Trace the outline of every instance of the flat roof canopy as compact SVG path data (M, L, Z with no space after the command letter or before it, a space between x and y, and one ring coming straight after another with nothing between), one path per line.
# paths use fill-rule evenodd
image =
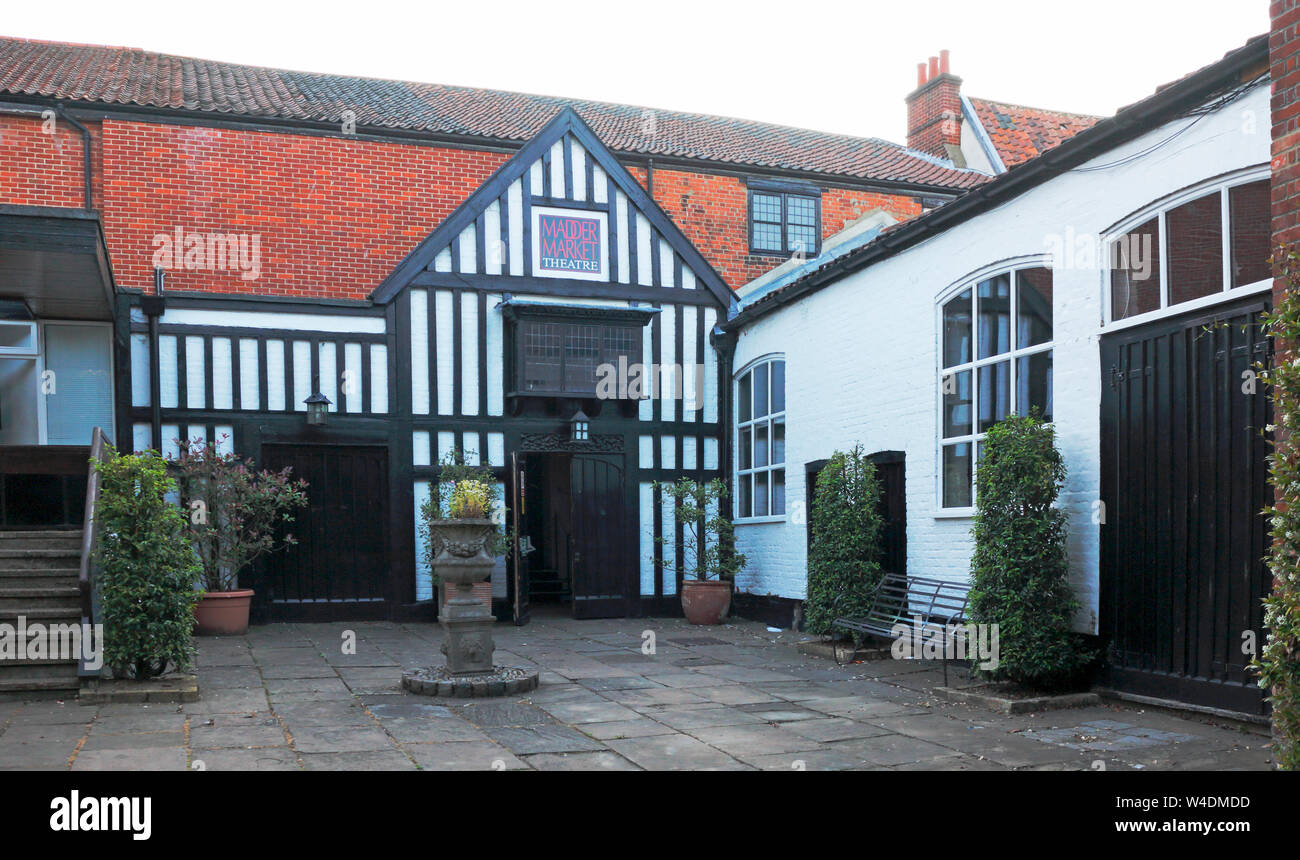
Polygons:
M108 254L97 212L77 209L0 205L0 298L21 299L37 317L55 319L112 320L114 286Z

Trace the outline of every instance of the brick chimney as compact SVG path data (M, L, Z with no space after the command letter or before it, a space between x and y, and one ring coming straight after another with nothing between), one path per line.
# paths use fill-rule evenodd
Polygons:
M951 159L959 165L965 166L960 150L962 115L960 96L961 79L949 72L949 50L942 50L938 57L930 57L928 63L918 64L918 84L916 89L906 97L908 108L908 147L939 157Z

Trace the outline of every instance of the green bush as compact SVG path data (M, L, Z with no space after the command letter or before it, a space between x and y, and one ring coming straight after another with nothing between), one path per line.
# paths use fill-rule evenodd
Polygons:
M1283 770L1300 770L1300 451L1295 440L1300 437L1300 366L1294 361L1294 353L1283 353L1300 345L1300 260L1294 252L1282 251L1277 255L1279 274L1288 285L1283 298L1265 319L1266 331L1275 339L1280 359L1273 367L1263 368L1260 377L1271 387L1274 416L1274 452L1269 458L1271 481L1277 492L1274 504L1264 510L1270 518L1271 546L1267 557L1272 575L1272 593L1264 600L1266 640L1254 667L1259 671L1259 685L1270 693L1274 738L1274 762Z
M1067 472L1055 442L1054 428L1039 416L1011 416L989 429L976 477L976 512L972 532L975 545L971 565L970 615L975 624L998 624L1000 664L992 676L1051 691L1074 684L1091 657L1069 625L1079 606L1068 581L1065 513L1054 505Z
M104 662L119 677L149 678L165 673L169 666L181 672L190 667L193 654L191 635L194 623L193 608L201 593L195 588L202 569L186 535L186 519L181 510L165 498L177 489L164 461L154 452L137 455L121 455L109 448L107 460L93 462L100 479L100 498L96 510L98 538L95 554L104 628Z
M816 477L816 490L811 512L812 542L810 550L805 627L808 632L827 634L832 632L831 623L838 617L860 617L869 610L877 587L883 575L880 564L882 521L878 506L880 490L874 465L864 455L860 444L847 452L836 452Z

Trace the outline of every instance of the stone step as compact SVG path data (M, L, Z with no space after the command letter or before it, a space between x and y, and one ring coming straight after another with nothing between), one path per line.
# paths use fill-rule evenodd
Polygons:
M46 549L10 549L0 548L0 570L20 570L80 567L80 550Z
M20 615L26 619L27 624L38 623L80 623L81 617L79 604L62 607L47 608L43 607L17 611L6 608L0 608L0 624L16 625Z
M11 589L20 588L77 587L79 582L79 568L35 568L34 569L0 570L0 592Z
M0 531L0 549L6 550L15 549L47 549L66 550L80 553L83 532L78 531Z
M70 673L38 678L8 678L4 673L0 671L0 693L18 693L56 691L70 691L74 692L80 689L80 681L74 666Z
M76 585L66 586L14 587L0 582L0 613L11 612L19 614L41 609L71 609L79 611L80 603L80 590Z

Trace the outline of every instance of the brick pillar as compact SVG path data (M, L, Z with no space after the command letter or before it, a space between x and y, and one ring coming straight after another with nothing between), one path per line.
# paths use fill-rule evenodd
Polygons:
M956 150L960 148L962 115L960 96L961 79L950 73L948 66L948 51L943 50L938 57L931 57L928 64L918 64L918 88L906 97L908 108L908 147L942 158L953 158Z
M1269 7L1272 21L1269 44L1272 87L1271 112L1272 134L1272 231L1274 246L1300 241L1300 0L1273 0ZM1280 297L1281 282L1275 285Z

